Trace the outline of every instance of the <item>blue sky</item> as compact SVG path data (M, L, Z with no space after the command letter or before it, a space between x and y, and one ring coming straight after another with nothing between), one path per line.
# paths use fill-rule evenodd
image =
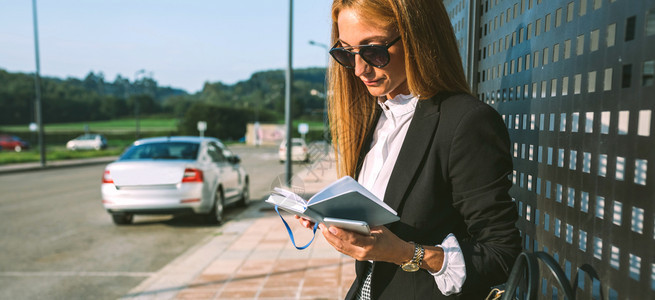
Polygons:
M40 58L40 67L42 76L83 78L91 71L104 73L106 81L113 81L118 73L133 80L137 71L143 69L150 73L160 86L170 86L184 89L191 93L201 90L204 82L220 81L230 84L249 78L253 72L274 69L285 69L287 64L288 34L288 0L176 0L37 0ZM36 69L32 17L32 0L0 0L0 68L8 71L33 73ZM324 44L329 44L331 0L294 0L293 68L326 66L327 55L324 48L310 45L309 39Z

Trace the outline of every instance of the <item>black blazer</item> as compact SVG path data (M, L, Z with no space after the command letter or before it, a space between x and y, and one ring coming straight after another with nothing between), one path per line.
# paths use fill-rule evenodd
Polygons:
M515 224L518 217L516 206L508 193L511 183L512 162L508 132L502 119L494 109L469 95L441 93L430 99L419 100L417 107L390 178L383 200L398 212L401 220L387 226L404 241L413 241L425 245L438 245L450 232L456 236L465 257L467 277L461 294L446 297L439 290L432 276L424 268L412 273L404 272L398 265L382 262L374 262L371 289L372 299L484 299L491 286L505 281L515 259L521 250L521 239ZM368 263L356 261L356 278L345 299L354 299L364 279ZM359 160L358 174L363 160L370 147L372 132L367 135Z

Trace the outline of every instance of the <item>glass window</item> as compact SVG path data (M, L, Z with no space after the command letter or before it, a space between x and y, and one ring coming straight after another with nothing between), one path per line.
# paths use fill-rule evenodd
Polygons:
M221 148L217 145L214 143L209 143L207 147L207 151L209 156L211 157L214 162L223 162L226 160Z
M607 33L606 37L607 47L611 47L615 45L615 39L616 27L616 23L614 23L607 26Z
M567 22L571 22L573 20L574 10L574 2L569 2L567 6Z
M580 35L577 37L576 44L576 54L578 55L582 55L584 51L584 35Z
M622 73L622 88L628 88L631 86L632 74L632 66L631 64L627 64L623 66Z
M590 52L593 52L598 50L599 46L599 37L600 33L598 29L591 31L590 38Z
M587 0L580 0L580 7L579 14L580 16L584 16L586 14Z
M651 9L651 10L647 12L646 17L646 35L649 36L655 34L655 9Z
M149 143L137 145L130 147L118 160L148 159L186 160L195 160L198 154L199 145L198 143L184 142L160 142L156 143Z
M637 16L632 16L627 19L626 22L625 41L630 41L634 39L635 37L636 17Z
M642 79L642 85L645 86L652 86L654 82L655 72L655 60L648 60L650 61L645 61L643 64Z
M544 31L547 32L550 30L551 24L551 14L547 14L545 17L545 26Z

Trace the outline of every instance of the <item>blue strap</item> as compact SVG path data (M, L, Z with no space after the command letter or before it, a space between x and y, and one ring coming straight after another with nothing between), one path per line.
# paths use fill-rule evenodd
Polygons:
M287 223L281 215L278 209L278 207L276 204L275 209L276 211L282 220L287 230L290 237L292 243L296 249L301 250L302 250L308 247L313 241L315 237L315 233L318 227L318 223L315 223L315 224L313 228L313 236L311 240L304 246L300 247L296 246L296 244L294 238L293 233Z

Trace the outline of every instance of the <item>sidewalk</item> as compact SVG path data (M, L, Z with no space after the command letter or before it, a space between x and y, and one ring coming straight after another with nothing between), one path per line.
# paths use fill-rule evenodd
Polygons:
M218 229L214 236L209 237L180 256L136 287L120 299L343 299L355 276L353 259L339 253L330 246L318 231L311 246L304 250L296 250L292 245L283 223L269 205L262 202L256 202L234 220L230 220ZM313 194L337 178L333 162L328 169L306 170L298 175L303 179L306 194ZM300 227L290 214L284 215L294 233L297 244L302 245L311 240L311 231Z

